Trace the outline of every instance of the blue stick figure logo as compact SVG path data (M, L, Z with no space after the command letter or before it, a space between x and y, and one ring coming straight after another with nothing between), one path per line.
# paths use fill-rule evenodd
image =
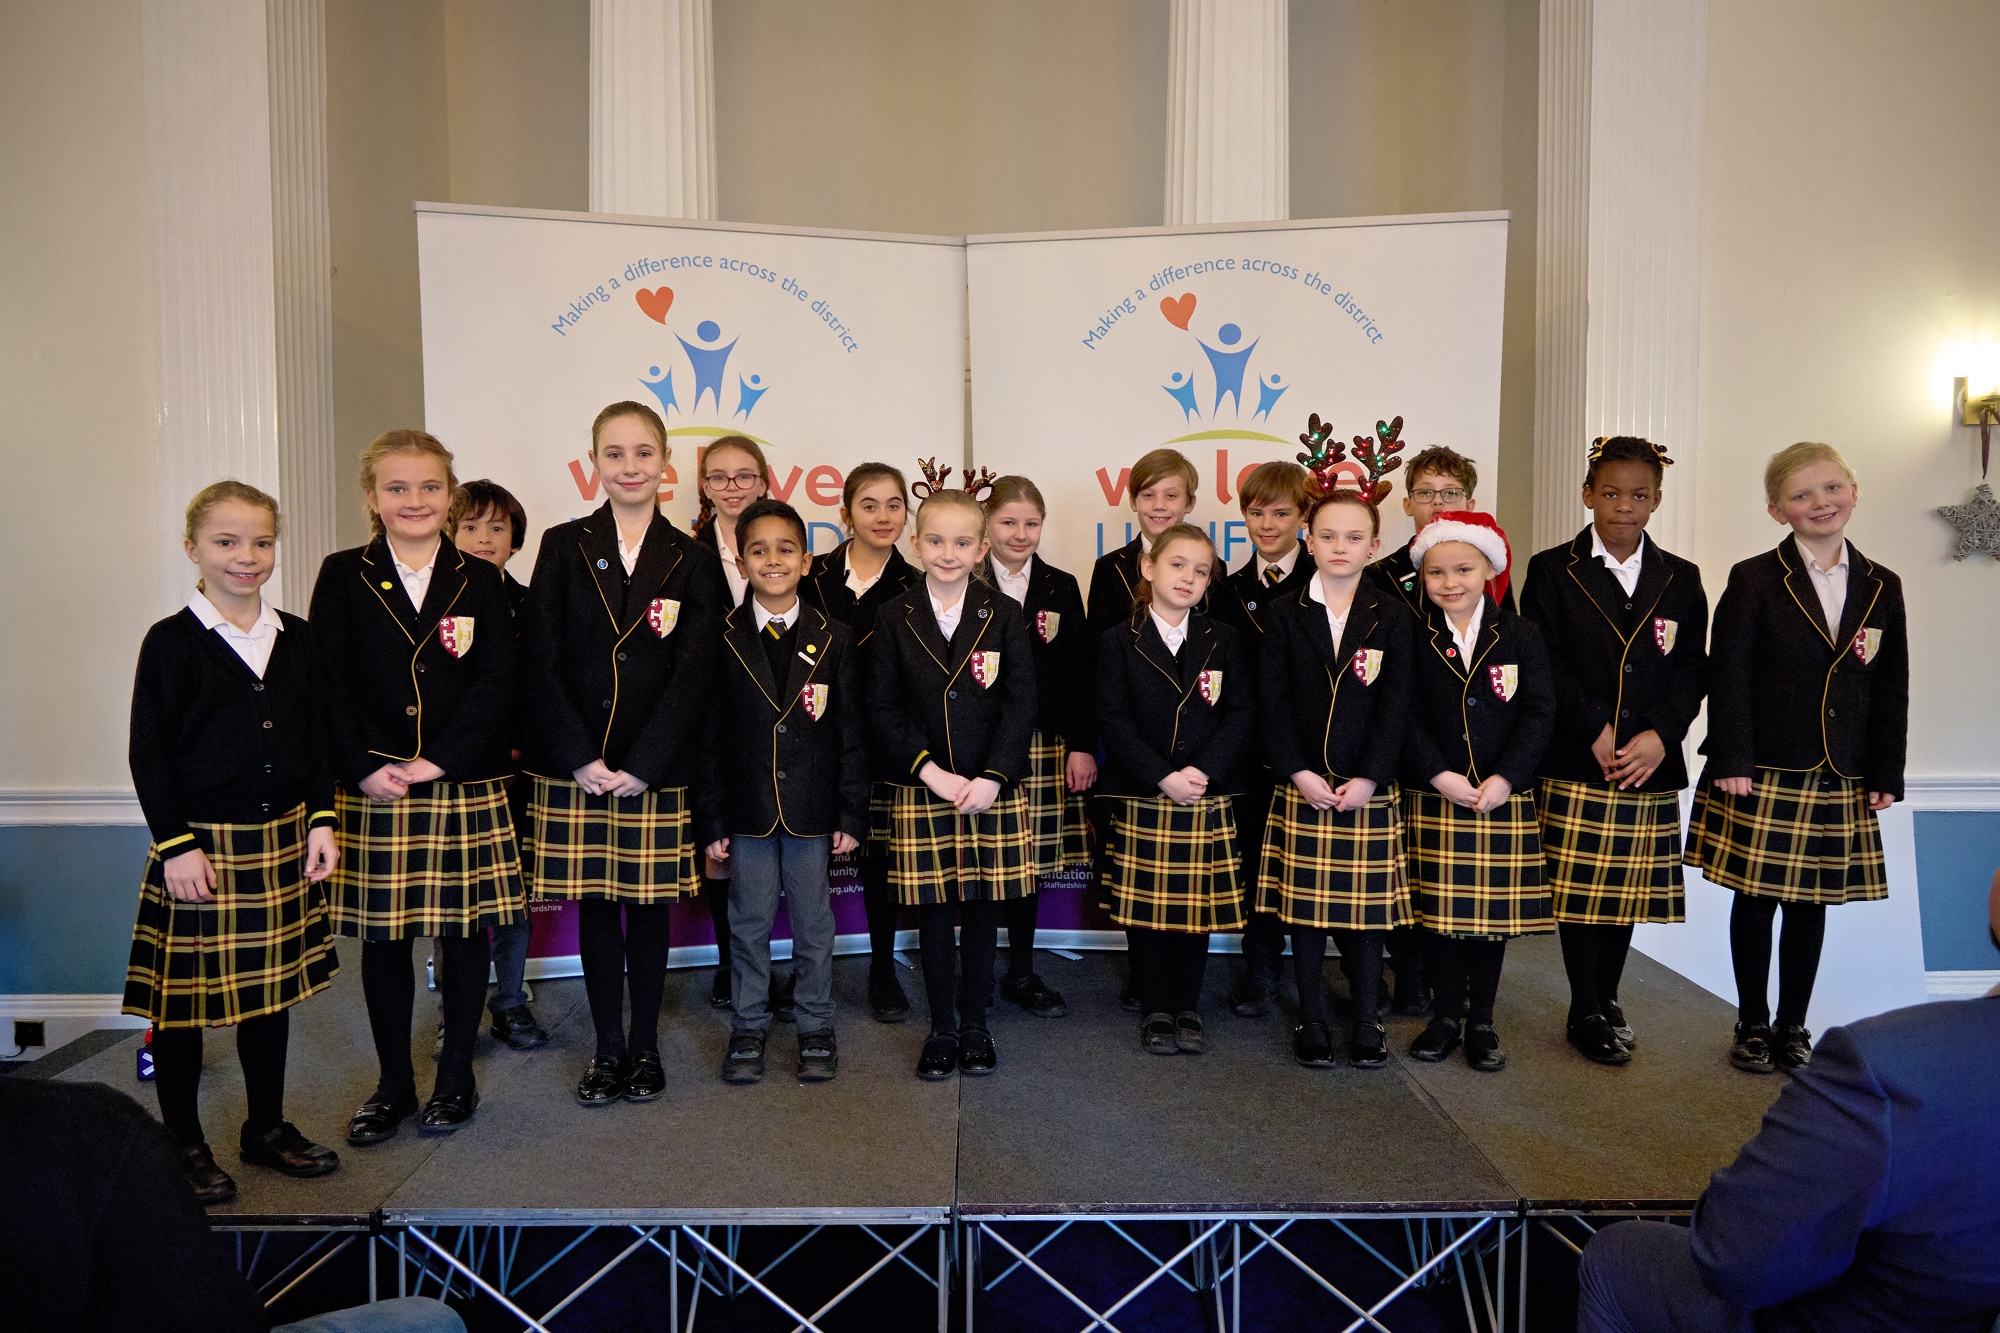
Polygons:
M658 401L663 419L677 412L686 415L701 412L704 397L711 401L713 411L721 417L729 363L741 340L740 335L723 342L724 328L714 319L704 319L695 325L693 341L676 332L675 340L685 357L685 366L650 365L639 381ZM738 372L736 407L726 415L741 418L746 422L772 386L762 374ZM675 381L676 369L683 371L682 392L692 377L692 401L685 407L679 402ZM664 323L664 309L658 321Z

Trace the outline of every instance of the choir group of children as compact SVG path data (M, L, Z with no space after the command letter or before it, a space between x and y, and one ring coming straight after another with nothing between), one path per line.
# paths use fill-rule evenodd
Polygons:
M205 1202L232 1195L196 1113L203 1028L234 1025L249 1097L241 1160L296 1176L324 1175L338 1160L283 1117L288 1007L330 983L336 934L356 938L380 1081L348 1126L350 1145L458 1129L478 1106L472 1059L484 1006L495 1037L520 1048L547 1040L525 999L526 895L574 899L595 1048L575 1090L582 1106L654 1100L667 1086L658 1035L673 901L706 894L721 956L713 999L733 1014L722 1079L757 1082L775 1017L795 1018L798 1079L836 1076L829 860L857 857L870 936L869 1009L884 1023L909 1015L893 953L899 912L915 909L930 1027L916 1075L989 1074L999 1061L985 1015L996 995L1044 1018L1067 1012L1032 963L1040 883L1082 861L1130 947L1126 1003L1154 1055L1204 1051L1200 996L1213 933L1243 932L1235 1013L1268 1013L1289 939L1298 1005L1291 1054L1312 1068L1336 1062L1322 963L1334 944L1352 997L1343 1056L1361 1069L1387 1063L1386 1011L1429 1018L1409 1056L1504 1068L1493 1012L1508 939L1557 929L1571 989L1567 1039L1588 1060L1624 1065L1638 1043L1618 993L1634 925L1683 920L1682 863L1736 892L1730 931L1741 997L1731 1062L1755 1073L1807 1063L1806 1017L1828 905L1887 893L1877 812L1902 794L1908 663L1899 580L1844 540L1858 487L1832 447L1794 444L1766 469L1767 512L1792 531L1773 551L1735 566L1711 627L1699 570L1646 535L1670 460L1657 444L1621 436L1591 446L1582 483L1591 526L1531 561L1517 614L1507 536L1474 505L1474 467L1445 447L1410 459L1402 503L1417 536L1383 558L1375 497L1333 486L1331 467L1266 462L1242 479L1240 505L1256 551L1234 574L1195 525L1196 471L1169 448L1136 460L1128 493L1141 535L1097 561L1089 592L1036 554L1047 507L1032 480L979 475L976 491L871 462L845 478L842 545L814 558L800 514L768 495L768 465L754 440L726 436L699 457L702 518L689 536L658 511L670 444L652 409L622 401L598 414L590 447L607 503L543 534L527 588L504 571L527 525L519 503L491 481L458 487L447 448L422 431L390 431L361 454L373 540L325 560L304 621L263 602L279 538L276 502L236 481L210 485L188 506L185 548L201 579L187 609L153 626L139 654L130 761L151 835L125 1004L154 1023L160 1111ZM410 1052L417 936L434 936L442 1019L432 1095L420 1101ZM1682 848L1683 739L1707 699L1706 765ZM794 940L791 976L773 977L770 935L782 895ZM1783 905L1778 1010L1767 1009L1774 918ZM1006 975L995 978L1000 926L1011 939Z

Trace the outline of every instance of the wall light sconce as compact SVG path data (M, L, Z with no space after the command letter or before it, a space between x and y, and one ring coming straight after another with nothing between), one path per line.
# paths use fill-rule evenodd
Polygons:
M1977 377L1958 376L1954 382L1954 401L1958 409L1956 415L1963 426L1979 426L1981 433L1982 481L1985 477L1990 460L1991 433L1993 426L2000 423L2000 374L1989 371Z
M1954 381L1955 422L1964 426L1976 426L1980 429L1981 480L1967 504L1941 506L1935 511L1955 528L1958 541L1952 559L1963 560L1967 555L1983 552L2000 560L2000 508L1986 479L1990 460L1992 428L2000 422L2000 371L1989 370L1975 377L1959 376Z

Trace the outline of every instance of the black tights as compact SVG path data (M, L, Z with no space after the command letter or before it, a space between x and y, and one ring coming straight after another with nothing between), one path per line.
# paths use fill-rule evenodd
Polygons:
M377 1097L406 1102L416 1095L411 1049L411 1025L415 993L411 938L362 942L362 986L380 1072ZM437 977L444 1031L443 1047L438 1059L435 1093L441 1095L469 1093L473 1087L472 1056L485 1003L491 956L487 930L479 929L466 936L439 938L440 965Z
M1294 925L1291 930L1294 965L1300 1001L1300 1017L1305 1022L1329 1023L1323 976L1323 963L1329 938L1337 943L1351 994L1357 1024L1380 1025L1380 990L1386 932L1379 930L1331 930Z
M1630 925L1592 924L1562 922L1558 925L1561 947L1570 990L1569 1023L1575 1023L1592 1014L1601 1014L1618 1003L1618 989L1628 954L1634 927Z
M729 899L730 881L726 879L714 879L704 876L701 883L702 896L708 909L716 942L719 969L726 977L731 971L731 937L729 919Z
M962 1029L983 1029L986 1025L986 1003L994 982L998 913L992 901L971 900L961 903L924 905L919 908L919 935L924 982L933 1033L950 1033ZM958 984L957 972L963 963L963 985ZM952 1021L956 1005L958 1022Z
M1033 958L1037 928L1040 894L1036 892L1021 898L1007 900L1002 904L1001 909L1009 936L1009 951L1008 974L1010 978L1024 980L1035 973Z
M1460 939L1426 931L1428 953L1426 975L1435 993L1435 1016L1458 1021L1462 1012L1470 1026L1492 1026L1494 1006L1505 957L1506 940Z
M244 1132L253 1137L277 1126L284 1120L283 1098L289 1030L289 1009L244 1020L236 1028L237 1055L243 1070L248 1106ZM203 1028L156 1028L153 1037L156 1089L162 1119L180 1147L192 1146L206 1142L198 1111L198 1090L202 1072L204 1036Z
M1145 1014L1197 1012L1209 951L1209 934L1128 927L1128 945L1133 982Z
M871 970L893 974L895 941L899 910L899 905L889 885L888 862L886 857L864 853L859 863L863 892L863 901L869 938Z
M669 951L669 904L636 905L586 898L579 902L579 952L596 1038L596 1055L615 1060L629 1053L657 1053L658 1029ZM631 1006L629 1042L623 1017L627 991Z
M1781 903L1778 899L1736 893L1730 920L1730 943L1739 999L1739 1021L1748 1026L1771 1022L1768 993L1774 919ZM1784 902L1784 924L1778 941L1779 997L1776 1019L1777 1026L1803 1026L1815 983L1825 932L1825 905Z

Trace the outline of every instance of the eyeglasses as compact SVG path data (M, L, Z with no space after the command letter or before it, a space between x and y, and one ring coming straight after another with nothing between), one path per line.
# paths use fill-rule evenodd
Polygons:
M1434 504L1438 503L1453 504L1465 501L1468 492L1460 488L1448 489L1424 489L1412 490L1409 494L1411 499L1423 504Z
M712 473L705 474L703 481L710 489L719 491L751 489L761 479L757 473L750 471L745 471L732 474Z

